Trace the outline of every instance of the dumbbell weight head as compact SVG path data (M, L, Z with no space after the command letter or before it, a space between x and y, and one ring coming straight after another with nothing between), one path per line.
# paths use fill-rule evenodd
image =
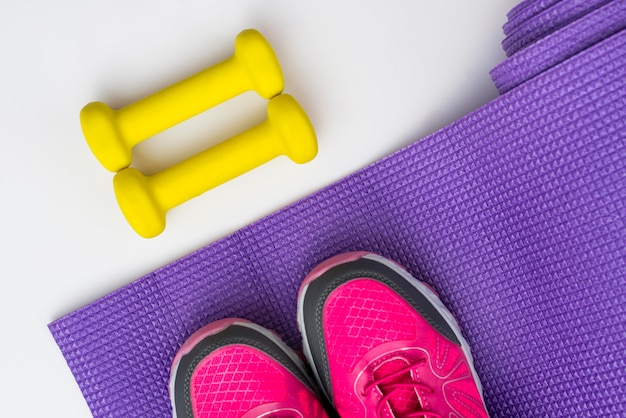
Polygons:
M103 102L91 102L82 109L80 113L80 118L82 130L87 143L93 153L104 167L111 171L116 171L122 168L119 161L131 161L131 149L127 144L125 139L119 129L119 126L116 120L117 116L116 112Z
M121 210L127 220L133 227L139 235L146 238L153 237L161 233L164 229L166 225L166 211L161 207L160 203L154 194L148 177L144 176L139 170L131 167L118 172L115 176L113 182L115 193Z
M271 46L263 36L257 30L249 29L241 32L235 39L235 46L234 57L238 61L248 77L252 85L250 89L256 91L262 98L269 99L280 93L284 87L284 82L281 67Z
M282 94L271 100L268 104L268 121L279 133L274 137L281 142L282 154L287 156L296 163L303 164L312 160L317 154L318 148L315 131L310 121L305 112L295 99L291 96L287 94Z

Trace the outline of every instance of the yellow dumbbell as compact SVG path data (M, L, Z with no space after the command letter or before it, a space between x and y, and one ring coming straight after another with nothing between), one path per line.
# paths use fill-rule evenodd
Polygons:
M106 169L115 172L131 165L132 148L140 142L154 135L248 90L254 90L265 99L269 99L281 93L284 86L283 75L278 61L270 45L257 30L245 30L238 35L235 41L235 51L232 57L222 62L149 96L118 110L113 110L103 102L91 102L82 109L80 117L83 133L94 155Z
M274 97L268 102L267 119L260 124L165 170L147 177L135 168L127 168L117 173L114 179L114 190L121 209L126 219L139 235L148 238L156 236L164 230L166 212L174 207L281 155L286 155L296 163L303 164L314 158L317 153L317 144L314 130L306 114L293 97L285 94Z

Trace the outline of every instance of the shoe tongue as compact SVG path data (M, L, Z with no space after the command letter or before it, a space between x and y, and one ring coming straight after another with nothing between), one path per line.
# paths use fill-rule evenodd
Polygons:
M388 379L383 378L406 368L409 364L405 359L392 359L381 364L374 370L373 375L375 380L384 379L381 383L378 386L384 396L394 392L388 402L394 417L401 417L412 412L418 411L421 407L421 402L416 392L415 388L410 385L414 382L409 371ZM405 387L392 387L395 385L404 383L409 384Z

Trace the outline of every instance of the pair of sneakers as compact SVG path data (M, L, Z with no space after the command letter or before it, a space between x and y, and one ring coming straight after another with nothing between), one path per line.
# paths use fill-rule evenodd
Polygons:
M297 322L303 338L303 351L310 368L273 332L243 319L225 319L210 324L193 334L182 347L173 362L170 383L170 394L175 418L217 417L222 418L317 418L338 416L345 418L487 417L480 382L474 368L468 344L462 336L457 322L432 289L412 276L398 264L375 254L359 252L339 255L322 263L306 277L299 290Z

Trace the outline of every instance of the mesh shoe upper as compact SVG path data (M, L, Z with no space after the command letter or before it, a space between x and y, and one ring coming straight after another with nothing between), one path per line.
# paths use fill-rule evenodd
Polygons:
M303 365L293 352L274 335L260 327L243 320L227 319L207 326L190 338L174 361L170 387L174 416L178 418L249 418L262 416L269 418L323 418L327 416L304 369Z
M473 367L469 349L453 317L430 289L413 278L398 266L378 256L359 253L340 256L326 263L324 268L313 273L303 283L299 299L299 323L305 339L305 352L315 368L320 383L342 417L487 417L481 387Z

